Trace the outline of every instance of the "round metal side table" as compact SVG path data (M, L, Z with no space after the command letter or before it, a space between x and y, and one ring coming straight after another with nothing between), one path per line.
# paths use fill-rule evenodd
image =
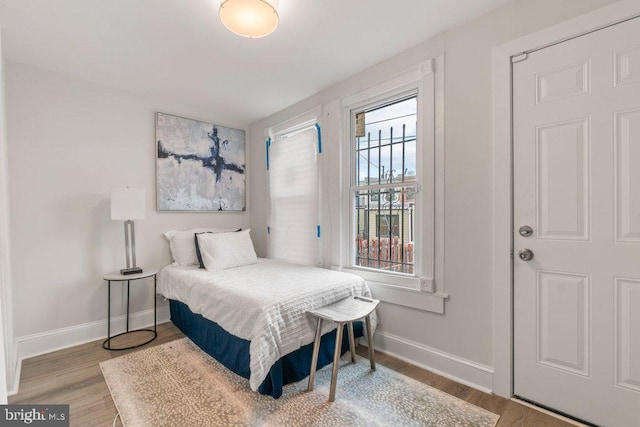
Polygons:
M157 276L158 269L147 269L141 273L125 275L120 274L120 272L114 272L103 275L103 279L108 282L108 314L107 319L108 323L107 337L102 345L104 349L114 351L121 351L139 347L147 344L157 338L157 305L156 298ZM153 329L145 328L130 330L129 325L129 315L130 287L131 281L153 277L154 287L154 324ZM127 282L127 301L126 324L126 331L115 335L111 336L111 282ZM116 337L137 332L152 332L154 336L142 343L126 347L113 348L111 345L111 340Z

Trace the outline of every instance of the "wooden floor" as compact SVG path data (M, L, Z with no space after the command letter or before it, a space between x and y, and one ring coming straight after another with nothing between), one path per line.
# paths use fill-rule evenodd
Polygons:
M158 324L158 338L151 343L138 349L123 351L107 351L102 348L102 341L98 341L28 359L23 361L19 393L9 398L9 403L42 404L70 404L70 425L75 426L111 426L116 410L99 366L99 362L131 352L172 341L184 336L172 323ZM376 353L376 361L380 364L476 405L500 415L499 427L512 426L540 426L558 427L571 425L555 418L509 400L481 392L392 357L381 353ZM122 337L120 342L112 341L112 346L126 346L125 340L145 340L141 335L133 334L132 336ZM358 353L367 356L366 348L358 347Z

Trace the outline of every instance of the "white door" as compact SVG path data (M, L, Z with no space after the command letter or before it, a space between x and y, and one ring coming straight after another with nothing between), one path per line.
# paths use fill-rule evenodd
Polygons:
M514 390L518 396L592 423L607 426L640 426L640 17L605 29L534 52L513 64L514 160ZM534 258L526 262L518 256L523 249L529 249ZM531 227L531 236L522 229L523 225Z

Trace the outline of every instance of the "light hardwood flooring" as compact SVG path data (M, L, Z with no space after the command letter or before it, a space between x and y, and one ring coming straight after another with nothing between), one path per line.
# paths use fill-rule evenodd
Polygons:
M42 404L70 404L70 425L75 426L111 426L116 410L98 364L102 361L178 339L184 336L172 323L158 324L158 338L151 343L140 348L124 351L107 351L102 348L102 340L81 345L28 359L23 361L19 393L9 398L9 403ZM458 383L390 356L376 352L376 361L380 364L471 403L484 408L501 416L498 427L512 426L559 427L572 425L548 415L506 399L488 394ZM112 339L112 346L127 346L127 340L144 340L143 333ZM359 346L358 353L366 357L367 349Z

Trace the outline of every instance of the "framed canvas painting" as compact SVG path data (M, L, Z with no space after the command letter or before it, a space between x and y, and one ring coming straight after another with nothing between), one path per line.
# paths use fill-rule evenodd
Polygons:
M158 112L156 116L157 170L157 211L246 211L245 186L245 131Z

